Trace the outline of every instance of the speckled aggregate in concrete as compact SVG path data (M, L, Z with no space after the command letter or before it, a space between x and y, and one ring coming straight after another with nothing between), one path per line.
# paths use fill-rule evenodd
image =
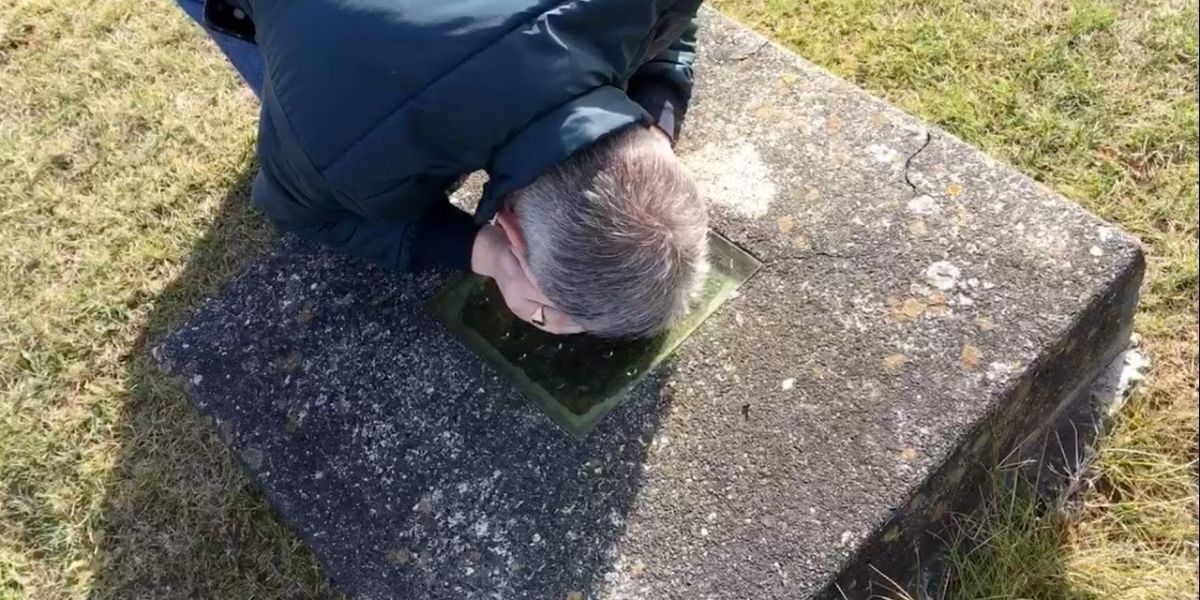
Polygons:
M1143 259L1135 241L1034 182L710 12L704 13L697 93L679 151L700 180L718 230L765 262L763 270L583 443L574 442L448 334L423 304L447 278L396 276L290 239L262 258L169 336L157 354L254 475L280 516L303 536L339 588L359 598L749 598L864 597L872 566L902 581L934 544L928 534L949 511L970 508L983 468L1045 422L1126 345Z

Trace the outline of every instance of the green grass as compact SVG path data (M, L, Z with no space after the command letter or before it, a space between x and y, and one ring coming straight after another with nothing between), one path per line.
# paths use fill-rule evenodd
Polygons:
M201 35L167 2L112 1L89 3L23 1L0 3L0 229L6 236L0 251L0 598L270 598L308 596L323 592L310 557L276 521L205 423L189 411L179 394L151 366L149 347L166 326L210 292L265 238L263 220L247 208L246 189L252 166L256 104Z
M252 172L255 104L213 48L168 2L9 0L0 4L0 284L0 598L268 598L328 596L310 557L276 521L218 441L153 367L149 354L156 337L226 278L266 238L263 220L246 206L246 184ZM1079 514L1042 516L1014 489L960 525L961 550L952 556L954 598L1195 598L1197 587L1197 80L1197 5L1170 0L761 1L720 0L720 7L835 72L984 148L1144 239L1151 262L1137 327L1154 362L1151 382L1132 400L1104 444L1100 461L1106 477Z

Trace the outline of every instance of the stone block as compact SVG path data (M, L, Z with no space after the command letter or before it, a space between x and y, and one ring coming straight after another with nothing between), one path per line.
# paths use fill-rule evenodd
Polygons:
M763 261L762 269L581 442L574 440L452 335L426 306L449 276L397 276L291 239L258 260L168 337L157 355L244 463L282 518L305 539L337 587L357 598L855 598L882 591L875 570L902 582L937 548L934 533L949 513L973 507L986 469L1042 429L1126 346L1144 262L1137 242L1037 183L711 12L704 14L696 96L679 150L700 181L718 231Z

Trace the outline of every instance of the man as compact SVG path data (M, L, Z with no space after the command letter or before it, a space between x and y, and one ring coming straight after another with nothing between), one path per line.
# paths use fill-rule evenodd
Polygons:
M706 268L706 214L692 180L671 150L691 93L698 0L445 0L207 0L205 12L209 26L254 40L262 57L262 110L258 142L261 169L253 184L253 199L278 226L394 269L415 271L440 267L467 269L494 279L513 313L547 331L562 334L586 331L608 337L633 337L658 332L683 313ZM486 169L490 178L473 218L449 204L446 191L467 172Z

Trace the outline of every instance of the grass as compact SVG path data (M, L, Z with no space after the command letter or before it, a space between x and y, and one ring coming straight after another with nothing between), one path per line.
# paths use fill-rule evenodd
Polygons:
M81 3L24 0L0 4L0 229L6 236L0 251L0 598L261 598L306 597L325 593L310 557L275 520L221 445L151 365L148 347L164 328L216 287L266 236L262 219L247 208L246 189L252 167L256 104L205 40L168 2L113 1Z
M275 520L218 441L150 364L149 351L158 335L223 281L267 237L262 219L246 207L246 187L253 170L255 104L217 54L169 2L12 0L0 4L0 285L0 599L321 597L329 595L309 555ZM1197 79L1197 7L1174 0L940 0L889 2L882 0L720 0L717 5L816 62L999 156L1143 238L1151 261L1137 327L1154 362L1151 379L1124 411L1102 447L1103 485L1089 492L1081 514L1041 515L1016 489L1000 493L988 509L961 522L961 550L952 556L954 598L1194 598L1197 590Z

